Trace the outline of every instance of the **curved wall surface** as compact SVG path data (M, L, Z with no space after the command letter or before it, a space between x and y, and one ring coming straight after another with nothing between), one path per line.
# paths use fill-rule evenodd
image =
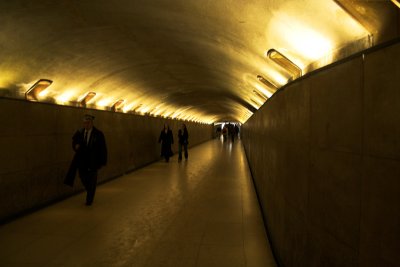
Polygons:
M369 51L301 78L279 91L247 121L242 130L243 141L275 255L280 266L398 266L400 262L400 168L400 44L398 43Z
M0 222L4 221L25 211L39 207L75 193L83 188L77 176L74 188L64 185L63 181L73 155L72 146L72 136L78 128L82 128L82 118L85 113L93 114L96 118L94 122L95 126L104 132L108 150L108 165L99 171L99 182L103 182L160 159L160 145L158 141L159 135L165 122L169 124L173 131L175 142L173 150L177 154L177 132L183 122L123 113L92 110L17 100L5 99L0 99L0 146L2 151L0 155ZM184 122L188 127L190 147L199 144L212 138L213 130L212 125Z

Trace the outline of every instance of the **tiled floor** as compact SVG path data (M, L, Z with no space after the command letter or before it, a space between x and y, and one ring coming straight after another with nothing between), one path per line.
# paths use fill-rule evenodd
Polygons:
M0 226L0 266L10 267L37 266L83 266L110 267L114 266L179 267L225 267L246 266L263 267L276 266L271 254L245 156L241 143L223 143L219 140L212 140L189 150L189 160L178 163L175 155L169 163L160 161L124 176L99 186L93 206L84 206L84 193L77 195L4 225Z

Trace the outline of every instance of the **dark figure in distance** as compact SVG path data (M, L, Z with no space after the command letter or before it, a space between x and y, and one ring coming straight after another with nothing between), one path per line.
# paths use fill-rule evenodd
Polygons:
M158 142L160 143L161 141L161 156L164 157L166 162L169 162L169 159L172 155L172 151L171 146L173 143L173 136L172 132L167 124L165 124L163 129L160 134L160 136Z
M91 205L93 201L96 189L97 181L97 173L99 169L107 164L107 149L104 134L99 130L93 126L94 116L89 115L85 115L83 121L83 128L78 130L72 137L72 147L75 152L74 158L67 176L65 184L73 185L73 180L67 183L68 176L74 178L77 170L78 170L80 178L87 192L86 201L86 205Z
M227 139L228 133L228 127L225 125L222 130L223 139L224 143Z
M238 125L235 125L234 128L234 132L237 138L239 138L239 129Z
M218 128L217 126L216 132L216 136L217 134L216 138L220 138L221 137L221 133L222 131L220 125Z
M187 160L188 158L188 148L187 150L188 144L188 132L185 124L182 124L182 129L179 129L178 134L178 138L179 142L178 147L179 154L178 161L180 162L182 159L182 149L183 147L185 159Z
M234 127L235 126L231 124L227 124L229 125L229 135L230 133L232 143L233 143L236 135Z

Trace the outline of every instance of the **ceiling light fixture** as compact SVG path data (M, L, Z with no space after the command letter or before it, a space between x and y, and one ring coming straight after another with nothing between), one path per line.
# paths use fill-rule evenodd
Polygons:
M261 106L262 104L254 99L252 98L250 98L250 101L255 105L251 105L253 106L258 110Z
M274 49L270 49L267 53L268 58L269 58L276 63L282 67L290 73L293 74L293 79L299 78L302 74L302 71L300 67L299 67L289 59L281 53L278 51Z
M38 97L40 93L41 93L48 87L52 84L52 81L47 79L39 79L25 94L25 99L32 101L38 101Z
M140 109L143 105L142 103L138 105L132 110L135 112L140 112L139 108Z
M277 87L273 82L266 78L260 75L257 75L257 79L268 87L274 89L275 91L278 89L278 85Z
M81 101L80 99L80 104L85 107L91 99L92 100L96 95L96 93L94 92L88 92L82 99Z
M254 93L265 101L269 98L268 97L261 94L257 91L255 90L253 90Z
M111 109L112 111L116 111L117 109L121 107L121 105L125 102L123 101L125 100L121 99L119 100L112 105Z

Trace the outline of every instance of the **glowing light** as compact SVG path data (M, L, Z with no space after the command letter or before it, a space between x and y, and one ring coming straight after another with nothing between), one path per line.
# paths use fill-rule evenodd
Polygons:
M265 103L263 102L265 101L263 101L258 98L251 98L252 101L257 104L258 108Z
M48 95L49 94L49 90L46 89L42 91L37 95L42 98Z
M286 78L278 72L274 71L270 71L269 74L274 81L276 81L277 84L281 86L287 83L287 78Z
M133 109L135 112L139 112L139 111L143 105L141 102L140 104L139 104Z
M113 104L113 107L112 105L111 110L115 111L123 105L124 101L125 100L121 99L119 100Z
M278 88L273 82L266 78L260 75L257 75L257 79L261 82L271 90L273 94ZM256 85L257 88L263 88L257 84ZM263 91L262 89L261 91Z
M12 82L10 81L16 80L16 73L14 72L8 71L3 69L1 70L0 83L0 88L7 88Z
M260 85L259 84L255 84L256 89L262 93L262 94L268 98L270 98L273 94L275 92L269 91L271 90L266 89Z
M318 59L332 51L332 43L330 39L324 36L309 26L304 24L298 19L294 16L290 14L277 12L274 20L271 26L274 30L273 32L279 33L279 37L283 39L282 41L287 44L286 48L306 58L306 60L311 60L313 61ZM302 64L298 64L298 62L294 62L301 67ZM281 49L281 51L286 52Z
M268 58L269 58L290 73L293 74L293 77L296 78L300 77L302 74L302 69L294 63L288 58L284 55L278 51L274 49L270 49L267 53Z
M78 100L84 107L87 104L89 104L89 102L93 101L96 95L96 93L94 92L89 92L86 94L79 100Z
M151 110L151 114L155 116L159 116L166 108L164 103L162 103L157 105Z
M163 114L165 117L169 117L175 112L172 110L168 111L167 111Z
M162 116L162 114L166 111L168 107L163 103L164 104L161 104L155 108L156 112L155 110L155 114L156 116L160 115Z
M25 98L28 100L34 101L38 101L38 98L43 91L49 86L53 83L52 82L51 80L43 79L39 79L25 94Z
M55 97L56 103L63 104L69 102L73 97L76 93L75 90L69 90L60 95Z
M250 104L255 108L258 110L261 106L263 103L260 103L260 101L258 99L256 100L252 98L250 98Z
M96 102L96 105L102 107L110 106L110 103L114 100L111 98L104 98Z
M171 118L174 119L179 115L179 112L177 111L175 112L172 114L171 113Z
M322 57L332 51L332 45L330 41L316 32L310 29L300 25L294 25L294 30L290 33L294 35L290 37L288 36L284 36L288 39L288 43L296 38L296 47L302 55L306 56L307 58L312 60L316 60Z
M192 107L183 107L185 108L180 108L174 112L171 116L172 119L178 118L182 119L182 117L184 114L182 113L190 109Z
M399 9L400 7L400 2L396 0L391 0L393 4L395 4Z
M329 64L335 59L334 55L337 50L346 45L366 37L369 35L368 30L358 21L341 7L340 2L352 2L350 1L330 1L309 0L305 1L283 1L278 10L274 10L266 33L269 39L270 43L274 43L276 48L287 56L297 65L304 70L311 62L315 61L326 60L323 64Z
M123 110L124 113L126 113L131 110L132 110L132 109L134 105L134 103L130 103L132 104L126 105L124 106L122 110Z
M145 113L149 112L150 108L151 107L147 107L141 106L143 107L139 108L139 113Z

